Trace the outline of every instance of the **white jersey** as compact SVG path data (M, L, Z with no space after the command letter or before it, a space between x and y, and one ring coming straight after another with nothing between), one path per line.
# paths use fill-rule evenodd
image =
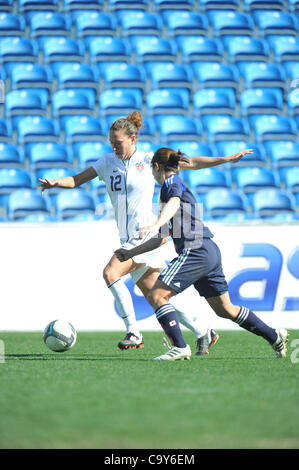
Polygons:
M114 153L106 154L99 158L92 166L99 176L99 179L104 181L113 206L121 243L135 244L140 243L138 231L143 227L152 224L156 218L152 208L152 204L155 182L152 173L151 163L153 156L153 152L141 152L137 151L127 160L121 160Z

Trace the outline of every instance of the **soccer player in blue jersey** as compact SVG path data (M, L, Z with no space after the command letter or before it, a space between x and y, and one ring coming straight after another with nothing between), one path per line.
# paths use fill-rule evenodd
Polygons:
M229 296L227 283L222 269L221 256L220 250L213 240L213 234L202 222L198 203L192 193L178 175L179 162L184 157L182 153L166 148L161 148L155 152L152 162L152 172L157 182L162 185L160 197L162 208L160 215L154 224L140 229L140 238L153 234L149 240L129 250L121 248L115 252L120 261L124 261L138 254L150 251L160 245L167 232L173 239L176 251L178 255L160 275L154 286L147 295L147 299L154 309L158 320L172 344L167 353L157 357L155 360L168 360L189 359L191 355L191 349L185 342L180 328L175 310L169 302L171 297L193 285L200 295L205 297L210 306L218 316L232 320L245 329L267 340L275 351L278 358L286 357L288 333L285 329L273 329L260 320L251 310L243 306L233 305ZM196 156L192 161L193 169L196 169Z

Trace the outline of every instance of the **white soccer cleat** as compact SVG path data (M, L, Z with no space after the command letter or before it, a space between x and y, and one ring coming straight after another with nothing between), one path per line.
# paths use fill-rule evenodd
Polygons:
M280 328L282 329L276 329L277 336L277 340L275 342L272 346L272 347L276 353L276 357L279 358L286 358L287 348L286 346L288 341L289 335L288 331L286 329Z
M191 350L189 344L188 346L187 344L185 348L174 347L176 346L170 348L167 353L166 353L155 358L153 359L156 361L169 360L167 361L184 360L189 360L191 356Z

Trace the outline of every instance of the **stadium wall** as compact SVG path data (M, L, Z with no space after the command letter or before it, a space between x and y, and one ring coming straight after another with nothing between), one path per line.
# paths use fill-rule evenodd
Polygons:
M102 278L103 268L119 244L115 222L109 220L99 222L43 224L29 224L19 223L1 224L0 265L0 279L1 293L0 300L1 318L0 331L10 331L43 330L48 322L57 318L66 318L79 330L123 330L123 323L115 309L113 299ZM208 223L222 252L224 271L230 284L231 297L234 303L248 306L270 325L276 327L299 328L299 225L229 225ZM216 317L204 299L200 298L194 289L190 288L177 298L177 303L201 315L203 323L219 329L239 329L232 322ZM128 277L124 279L132 292L141 330L161 330L152 310ZM176 256L170 241L164 246L169 260Z

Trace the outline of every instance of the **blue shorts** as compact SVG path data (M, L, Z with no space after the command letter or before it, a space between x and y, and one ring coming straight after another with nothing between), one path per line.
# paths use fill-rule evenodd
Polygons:
M158 279L178 293L182 292L192 284L202 297L208 298L221 295L228 291L228 285L222 270L221 255L219 248L210 238L204 238L202 246L196 249L184 249L179 256L173 259L167 268L162 271Z

